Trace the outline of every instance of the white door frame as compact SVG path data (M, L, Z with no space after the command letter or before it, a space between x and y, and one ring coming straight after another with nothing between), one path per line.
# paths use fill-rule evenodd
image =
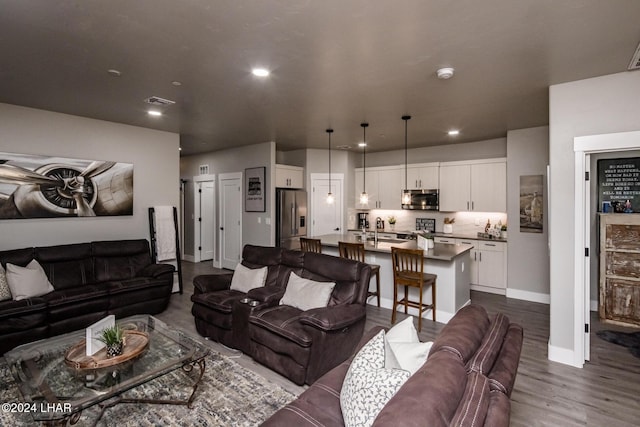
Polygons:
M222 268L223 240L223 234L221 229L220 231L220 221L223 216L222 210L223 206L222 200L218 205L219 212L217 228L218 226L218 256L216 261L214 258L214 266L218 268ZM243 185L243 172L235 172L233 173L224 173L218 175L218 186L221 187L223 180L239 179L241 188ZM241 191L240 204L239 230L240 236L239 235L240 243L240 250L242 254L242 244L243 240L242 233L243 223L242 225L243 202L242 193ZM222 198L222 192L219 187L218 193Z
M341 196L339 217L340 219L340 229L343 234L344 232L344 202L345 198L344 191L344 173L331 173L331 180L336 182L340 191ZM315 220L314 198L312 194L310 197L310 222L307 223L311 225L309 236L313 235ZM329 180L329 173L310 173L310 178L312 191L315 186L315 180Z
M575 172L574 200L574 231L575 235L574 252L574 357L573 366L582 368L589 355L585 347L589 345L589 336L584 330L584 326L588 321L590 310L589 294L590 290L590 258L596 255L590 246L590 223L589 186L585 180L585 173L590 170L590 154L609 152L636 150L640 149L640 131L574 137ZM590 248L590 257L583 256L585 248Z
M196 238L197 233L200 233L200 224L198 220L198 216L200 212L200 197L198 197L198 187L200 183L209 181L213 182L214 190L213 200L214 206L213 211L216 212L216 192L216 176L212 174L204 174L193 177L194 211L193 222L194 220L194 237L193 242L194 246L193 250L194 256L194 262L201 262L201 253L199 249L199 238ZM214 218L214 230L218 219ZM216 255L214 252L214 260ZM214 243L214 249L215 247L215 241Z

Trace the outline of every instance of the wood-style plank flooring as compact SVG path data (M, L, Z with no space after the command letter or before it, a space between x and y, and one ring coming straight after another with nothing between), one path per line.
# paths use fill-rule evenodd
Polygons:
M605 324L598 322L596 313L592 313L591 359L582 370L549 361L547 357L547 347L549 335L549 305L527 302L479 292L472 292L472 302L484 306L489 313L503 312L514 322L521 324L524 329L524 341L518 374L511 402L511 426L594 426L603 427L640 426L640 359L635 357L625 348L601 340L594 333L600 329L633 330ZM213 268L210 262L195 263L183 262L183 273L185 290L182 295L174 294L168 309L157 317L197 334L191 313L192 278L199 274L216 274L224 271ZM249 357L237 351L209 341L212 348L236 359L240 364L259 373L269 380L277 383L294 393L300 394L305 388L297 386L281 376L256 363ZM377 325L390 326L391 310L368 305L367 318L367 328ZM445 325L424 318L420 338L424 341L433 340ZM399 321L405 316L400 314Z

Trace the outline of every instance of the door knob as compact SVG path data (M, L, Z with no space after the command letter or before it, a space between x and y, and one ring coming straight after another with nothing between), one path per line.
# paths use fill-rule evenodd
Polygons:
M337 227L333 230L335 231L339 231L340 229L341 228Z
M225 229L222 227L220 227L220 230L222 231Z

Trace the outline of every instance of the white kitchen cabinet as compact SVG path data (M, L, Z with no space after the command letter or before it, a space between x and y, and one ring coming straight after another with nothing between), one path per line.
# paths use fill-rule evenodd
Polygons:
M506 280L507 274L507 247L505 242L496 242L468 239L456 239L456 243L464 243L473 245L474 247L471 251L470 275L471 279L471 289L486 292L505 295L507 284Z
M456 243L456 239L449 237L435 236L434 239L434 243L445 243L454 244Z
M276 187L281 188L304 188L304 168L295 166L285 165L276 164L275 168L276 176Z
M455 162L441 163L439 170L439 201L440 211L449 212L465 211L486 212L506 212L506 159L491 159L468 162Z
M430 164L416 164L408 165L407 172L407 189L439 189L439 168L438 163L432 163ZM403 175L402 180L404 185L404 170L402 170Z
M368 206L360 204L360 195L363 190L363 169L356 169L355 180L355 194L356 208L361 209L401 209L401 198L403 183L403 170L399 167L386 167L382 168L366 168L366 191L369 196Z

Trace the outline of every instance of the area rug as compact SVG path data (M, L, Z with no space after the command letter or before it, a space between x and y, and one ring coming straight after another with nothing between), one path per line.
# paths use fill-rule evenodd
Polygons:
M617 331L603 330L596 332L597 336L606 341L626 347L627 347L632 354L640 359L640 332L633 332L629 333Z
M270 382L258 374L244 368L233 360L213 351L206 359L206 371L198 388L192 409L182 406L158 404L120 404L106 410L98 425L104 427L175 426L255 426L260 424L279 409L297 397L280 386ZM187 399L191 391L189 379L181 369L126 392L123 396L171 399ZM4 360L0 358L0 403L23 402L23 399ZM37 425L29 414L16 414L0 412L0 426L30 426ZM97 418L98 409L90 408L82 412L82 416L76 426L91 426Z

